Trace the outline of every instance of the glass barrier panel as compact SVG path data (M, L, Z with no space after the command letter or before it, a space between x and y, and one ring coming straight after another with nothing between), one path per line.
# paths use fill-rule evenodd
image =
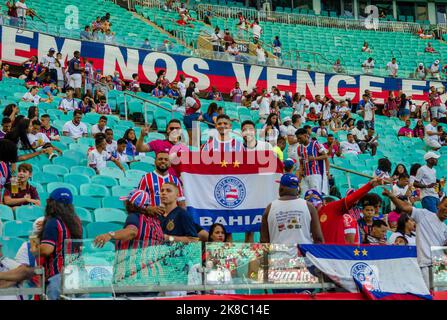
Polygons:
M432 287L437 288L447 288L447 247L431 247L432 259Z

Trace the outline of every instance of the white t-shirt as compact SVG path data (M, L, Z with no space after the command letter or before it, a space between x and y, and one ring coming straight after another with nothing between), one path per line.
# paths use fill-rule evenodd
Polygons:
M257 61L260 62L265 62L266 60L265 53L264 49L260 48L258 48L256 49Z
M20 264L9 258L5 257L0 260L0 272L5 272L16 269L17 268L21 265ZM17 296L0 296L0 300L19 300L21 299Z
M374 120L374 105L368 101L365 105L364 108L364 121L370 121Z
M285 137L287 137L288 133L288 126L282 125L279 126L280 132L280 136Z
M366 138L367 134L367 130L363 128L364 129L360 130L356 127L350 132L359 140L364 141Z
M316 103L317 102L314 102L310 103L310 104L309 108L313 108L312 107L316 110L315 111L317 114L321 112L322 106L322 104L320 102Z
M301 100L298 102L297 103L295 102L293 106L295 107L295 111L294 114L298 114L302 116L303 117L305 113L306 109L306 107L309 107L309 100L307 99L303 99L305 100Z
M440 72L440 66L439 64L437 65L433 63L430 68L430 70L432 73L436 73Z
M106 151L111 154L117 150L117 141L113 140L112 141L110 144L108 143L107 142Z
M297 150L299 144L298 142L294 144L290 144L288 150L288 157L296 160L298 159ZM288 136L295 136L295 134L298 129L294 125L290 125L288 128Z
M67 98L63 98L60 102L59 105L59 109L61 109L67 111L73 111L79 108L77 101L73 99L69 100Z
M26 92L23 97L24 100L29 102L33 102L36 106L40 102L41 98L40 96L36 94L34 97L30 92Z
M15 4L15 5L17 8L17 16L20 17L26 17L27 6L26 4L19 1L18 0Z
M271 150L273 149L271 144L267 142L259 140L257 140L256 146L253 148L249 148L244 146L245 151L246 150L259 151Z
M50 69L55 69L55 62L56 58L53 56L51 57L47 55L46 54L43 58L42 56L41 62L44 67L48 67Z
M75 139L82 137L84 134L88 134L88 130L86 125L85 124L81 122L79 125L75 125L72 120L65 123L65 124L63 127L63 132L68 132L70 137L74 138Z
M430 185L428 184L436 183L436 170L430 168L426 165L422 165L417 171L415 180L425 185ZM423 198L429 196L437 198L439 198L439 195L435 192L434 188L421 188L421 197Z
M431 136L427 134L428 131L433 132L438 132L436 127L429 123L425 128L425 130L426 134L425 139L433 140L438 142L439 138L438 140L439 136L437 135L431 135Z
M180 81L177 84L177 86L182 97L185 97L186 93L186 87L184 83Z
M100 129L99 128L98 124L96 124L91 127L91 132L92 136L93 136L98 133L105 133L105 131L110 127L105 126L102 130Z
M35 147L40 147L47 143L50 143L50 141L47 136L46 134L39 132L37 134L33 134L31 133L27 134L28 139L31 145L35 145L33 144L36 143ZM39 142L40 139L40 144Z
M361 154L361 151L357 143L351 143L347 141L342 141L340 144L342 153L346 154L347 153Z
M220 41L222 38L220 35L220 34L213 33L211 37L212 38L211 41L213 45L220 45Z
M395 196L399 197L402 196L406 196L409 186L410 185L408 185L403 188L399 187L396 183L392 188L392 192ZM391 210L394 211L396 207L394 204L394 203L391 202Z
M26 242L24 242L21 246L17 252L15 257L15 261L21 265L31 266L30 265L30 263L28 251L28 243Z
M254 24L252 28L253 34L253 36L258 38L258 40L261 36L262 31L262 27L260 25L256 24L255 25Z
M447 241L447 225L443 221L439 220L438 215L425 209L413 208L411 216L416 223L416 238L418 262L421 267L429 266L432 265L431 254L431 246L445 246Z
M262 97L259 106L259 115L262 116L268 116L270 113L270 108L269 99L266 97Z
M331 113L331 104L327 104L322 107L322 119L325 120L330 120L332 116Z
M129 162L129 160L127 154L125 152L121 153L116 152L112 155L121 163L125 163Z
M374 60L373 60L370 62L367 61L369 60L365 60L362 65L363 69L363 72L366 73L370 73L372 68L374 68Z
M389 71L389 75L396 75L398 70L398 64L396 63L393 64L392 62L388 62L386 66Z
M415 234L409 235L405 234L404 236L408 242L408 245L415 246L416 246L416 236ZM399 237L403 236L400 232L396 232L392 234L387 241L388 244L390 245L394 245L394 243L397 237Z
M97 170L100 170L107 167L107 161L110 160L111 156L108 152L104 150L103 150L100 154L96 148L95 149L91 151L88 155L88 165L91 166L96 167Z
M238 55L239 53L239 49L236 47L229 46L227 49L228 53L232 55Z

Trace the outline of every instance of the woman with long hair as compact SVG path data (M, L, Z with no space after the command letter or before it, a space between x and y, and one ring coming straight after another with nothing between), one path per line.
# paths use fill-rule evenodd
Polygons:
M266 122L264 125L260 134L260 137L263 137L266 142L270 142L274 147L275 145L280 133L278 115L273 113L271 113L267 118Z
M27 79L25 80L26 86L29 89L35 86L40 86L39 81L37 73L34 69L33 71L29 72Z
M413 130L413 137L419 137L420 139L424 139L425 137L425 127L423 121L420 119L418 119L416 125Z
M397 180L401 174L407 174L408 176L408 172L404 164L400 163L396 166L396 167L391 177L392 177L393 180Z
M415 246L416 244L416 240L415 227L416 225L414 220L406 214L401 213L399 217L397 224L396 232L391 235L388 241L389 244L395 244L398 237L404 237L406 240L408 245L412 245Z
M14 123L15 120L20 111L17 105L15 104L8 104L5 108L2 113L3 115L3 117L7 117L10 118L13 123Z
M32 128L32 124L31 120L26 118L22 118L11 130L10 132L6 134L5 138L14 142L17 143L18 148L24 150L34 150L29 140L27 135L31 132Z
M218 223L214 223L210 228L209 233L208 242L226 242L227 240L227 233L225 228L222 224Z
M40 119L39 118L39 110L37 106L30 106L28 110L28 116L27 118L31 121Z
M378 167L374 173L374 177L378 177L380 178L389 180L391 171L391 165L392 165L389 159L385 158L382 158L378 160Z
M41 232L38 237L40 240L40 244L37 248L37 252L44 260L45 278L47 281L46 285L47 295L50 300L58 300L61 292L61 277L62 267L65 261L65 255L79 252L81 243L71 242L67 243L66 240L77 240L82 239L83 234L81 221L75 212L73 201L73 196L70 190L66 188L58 188L53 191L48 198L45 210L45 216Z
M218 113L217 115L217 113L218 105L214 102L212 102L208 107L207 111L204 115L203 113L203 119L208 122L209 129L210 128L215 128L215 125Z
M350 118L346 120L342 127L342 129L349 132L355 128L355 119L351 118Z
M134 157L138 155L139 154L136 150L136 146L137 140L136 135L134 129L127 129L124 134L123 138L127 141L126 147L126 151L125 151L127 156Z

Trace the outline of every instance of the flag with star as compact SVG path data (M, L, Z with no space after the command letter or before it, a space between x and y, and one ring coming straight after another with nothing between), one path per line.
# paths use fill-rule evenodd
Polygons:
M397 299L432 299L417 262L416 246L348 246L326 245L299 245L299 249L308 261L330 278L338 285L351 292L361 292L369 299L382 299L386 300Z
M207 229L214 223L222 223L228 232L246 232L259 231L263 213L268 204L278 198L278 191L279 185L275 182L281 178L284 167L273 151L212 152L197 151L182 155L179 166L175 169L180 172L183 185L187 208L196 223Z

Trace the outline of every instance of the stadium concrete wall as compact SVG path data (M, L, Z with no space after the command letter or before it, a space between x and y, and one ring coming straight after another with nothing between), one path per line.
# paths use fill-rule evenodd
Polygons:
M71 58L74 51L79 50L82 57L86 57L93 62L95 69L101 69L103 74L112 74L116 70L120 71L124 80L131 80L133 74L138 72L141 83L152 84L156 81L158 70L165 69L167 78L171 81L176 80L183 73L188 81L191 79L197 82L197 87L201 90L210 90L212 85L224 93L228 93L234 87L234 83L238 80L243 90L250 90L256 86L260 89L277 85L282 91L289 90L295 92L305 93L309 98L317 94L326 95L336 100L348 98L357 103L365 89L370 89L377 103L383 103L389 92L401 90L408 95L412 96L414 102L421 102L427 98L430 86L446 86L443 82L388 78L365 75L358 75L354 76L313 72L276 67L253 65L231 62L226 62L152 51L60 37L37 32L27 31L1 25L1 58L4 63L19 65L32 56L37 55L39 59L45 55L49 48L53 47L63 54L63 59L67 60Z

